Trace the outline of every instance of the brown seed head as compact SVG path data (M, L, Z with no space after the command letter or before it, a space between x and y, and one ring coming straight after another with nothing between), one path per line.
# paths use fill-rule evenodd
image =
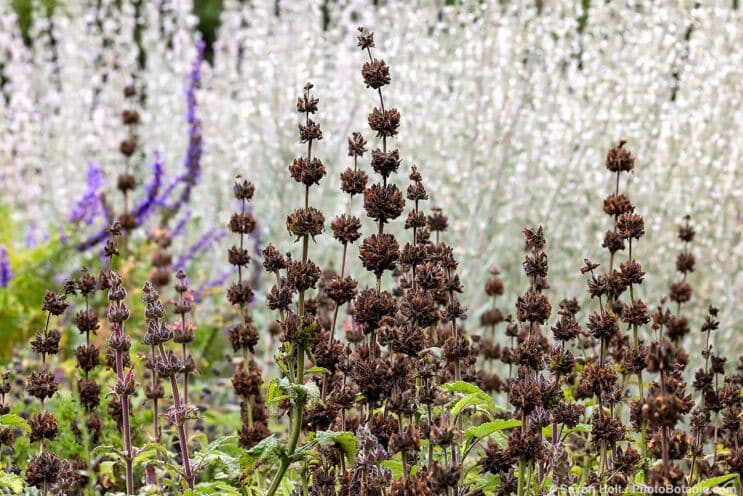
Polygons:
M390 83L391 81L389 66L382 59L378 59L364 63L361 71L363 79L367 87L377 89Z
M348 139L348 156L355 157L359 157L363 156L366 151L366 147L367 142L360 133L354 131Z
M634 169L635 158L630 151L624 148L626 141L622 139L617 146L609 150L607 154L605 164L607 169L613 172L628 172Z

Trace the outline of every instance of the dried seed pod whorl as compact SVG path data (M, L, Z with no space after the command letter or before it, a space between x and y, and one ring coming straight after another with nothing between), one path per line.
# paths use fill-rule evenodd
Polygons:
M130 200L130 194L136 188L137 182L136 178L132 173L132 166L131 161L138 148L138 140L136 134L136 128L140 123L140 114L136 109L130 108L122 110L121 117L122 124L126 126L127 130L127 136L120 142L119 149L124 158L125 163L124 169L117 179L117 189L122 193L123 201L123 207L118 219L123 229L130 231L136 227L138 223L137 216L131 211ZM128 105L133 105L133 99L136 94L136 90L133 84L129 84L124 91L124 96Z

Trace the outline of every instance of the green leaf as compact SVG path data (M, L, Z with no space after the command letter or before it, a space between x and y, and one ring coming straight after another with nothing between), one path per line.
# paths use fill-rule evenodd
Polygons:
M243 454L240 458L240 465L242 470L246 470L254 468L257 464L278 458L283 458L287 456L282 442L277 436L273 435L264 439Z
M31 428L23 418L15 414L10 413L0 416L0 425L7 427L14 428L18 428L22 430L27 434L31 432Z
M184 496L203 496L219 494L218 495L238 496L241 494L239 490L224 482L220 481L214 482L203 482L196 485L193 490L190 489L184 492Z
M277 403L290 398L288 391L290 384L287 378L274 378L269 384L265 402L267 405Z
M561 431L564 435L576 432L581 433L590 433L592 430L592 426L589 424L582 423L577 425L573 428L565 428ZM542 428L542 433L543 437L548 438L552 437L552 426L551 424Z
M468 407L481 407L489 414L494 415L496 410L496 406L491 396L483 391L476 385L463 381L457 381L452 383L448 383L441 386L443 390L453 393L462 393L466 395L457 401L452 409L451 414L455 416Z
M483 392L479 387L475 385L465 381L456 381L456 382L441 384L441 388L448 392L455 393L457 392L462 393L470 394L479 392Z
M157 459L166 460L169 456L167 450L158 443L151 442L146 444L136 451L136 455L133 459L134 466Z
M23 478L17 475L9 473L2 471L0 474L0 487L8 489L14 494L20 494L23 490L25 484Z
M390 469L391 473L393 479L400 479L402 475L403 468L402 467L402 463L400 460L393 459L389 460L384 460L380 464L389 469Z
M468 441L473 438L484 438L497 431L509 429L521 426L521 421L514 419L500 419L493 421L484 423L477 426L470 427L465 430L465 437Z
M201 451L196 454L196 456L200 455L204 457L215 452L216 451L220 450L223 446L236 443L238 438L236 435L228 435L226 436L222 436L218 438L213 441L205 448Z
M501 432L497 431L492 434L491 433L491 438L495 440L498 445L501 449L505 449L507 445L507 438Z
M545 489L548 489L552 487L553 474L551 470L550 470L544 478L541 484L540 485L541 493L546 493Z
M91 457L96 457L100 455L113 455L121 458L122 453L117 447L110 445L102 445L94 448L91 452Z
M210 466L220 462L225 466L231 468L236 468L235 457L223 452L223 447L235 447L237 444L237 436L231 435L217 438L208 445L205 449L194 454L194 464L199 470L206 466Z
M111 461L104 461L99 464L99 479L103 482L111 482L115 481L114 467L117 462Z
M568 402L573 402L575 401L571 391L570 392L570 388L566 385L563 385L561 389L565 400Z
M351 461L355 458L357 451L357 441L352 432L346 432L322 431L316 433L316 441L323 447L328 447L334 445L342 450Z
M493 399L485 393L481 392L476 392L467 395L457 401L452 408L451 413L453 416L457 416L464 410L470 407L480 407L489 414L494 415L495 411L495 405Z
M328 374L329 370L326 368L318 366L313 366L305 371L305 375L322 374Z
M688 495L694 496L702 494L705 490L714 487L723 485L728 482L738 479L738 474L728 474L708 479L701 481L693 486L689 491Z

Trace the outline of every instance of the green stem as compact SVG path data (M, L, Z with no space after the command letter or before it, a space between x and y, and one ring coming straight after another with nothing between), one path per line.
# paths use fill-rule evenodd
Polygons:
M289 464L288 458L284 457L281 460L278 472L271 485L267 493L267 496L274 496L283 478L283 476L287 469Z
M281 463L267 494L267 496L273 496L276 492L289 466L289 461L296 449L301 431L303 414L303 409L305 400L304 395L300 393L295 402L292 412L292 422L286 456L282 459ZM295 343L296 347L296 375L294 379L295 385L302 385L304 377L304 363L305 359L303 343ZM305 290L299 291L298 308L298 315L300 322L303 322L305 303ZM306 234L303 238L302 253L302 261L306 262L308 258L309 236ZM309 207L309 186L306 186L304 200L305 209ZM312 141L310 140L308 144L308 161L311 156L311 147Z
M518 473L517 496L523 496L525 490L524 486L525 464L524 460L519 460L518 469Z

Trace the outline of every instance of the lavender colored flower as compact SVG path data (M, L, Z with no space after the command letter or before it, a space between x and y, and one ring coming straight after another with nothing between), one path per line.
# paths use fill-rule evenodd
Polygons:
M174 227L172 230L171 235L172 238L175 238L181 235L185 232L185 228L192 216L193 215L193 211L189 209L178 218Z
M189 139L184 161L184 172L173 180L164 191L159 201L172 210L176 211L189 201L192 189L197 183L201 174L201 158L203 150L203 143L201 129L201 122L197 115L198 104L196 98L196 91L201 81L201 66L203 62L205 44L201 40L197 47L197 53L190 72L186 89L187 113L186 117ZM183 186L177 199L171 203L167 203L172 193L179 185Z
M83 241L76 244L75 247L78 251L84 252L94 247L102 242L107 238L108 234L107 229L103 228Z
M0 287L8 287L9 284L13 277L9 259L7 251L4 245L0 245Z
M138 203L133 212L136 218L137 225L141 225L154 211L159 206L158 197L162 184L164 173L164 165L161 156L156 150L154 156L154 161L152 165L152 178L145 188L145 197ZM107 222L102 228L75 246L78 251L86 251L104 241L109 236L108 226L111 222ZM101 207L101 211L108 221L113 221L113 214L104 206Z
M160 190L164 173L164 165L161 157L158 151L154 152L155 159L152 165L152 178L145 188L145 197L139 202L134 211L137 221L137 225L141 225L154 210L157 205L158 194Z
M103 208L101 204L101 188L103 187L104 177L102 170L99 165L92 161L88 162L87 183L86 189L82 196L78 199L68 217L69 222L76 224L84 223L88 225L92 224L99 215L103 213Z
M28 249L33 248L37 246L40 242L49 240L49 233L45 231L39 229L35 222L31 222L25 236L25 244Z
M199 303L202 301L204 293L209 290L223 286L235 271L235 268L230 268L217 276L204 282L193 291L194 302Z
M170 182L166 187L162 188L164 173L160 155L156 152L153 167L153 180L147 185L145 198L138 204L134 211L137 221L137 225L141 225L154 211L158 207L162 206L172 211L176 212L190 200L191 191L198 181L201 174L201 159L203 148L201 129L201 123L196 114L197 108L196 91L201 81L201 68L204 58L205 43L201 40L197 47L197 53L190 72L186 89L187 111L186 119L188 124L189 139L184 162L185 171ZM103 228L75 246L78 251L86 251L104 241L108 234L107 229ZM180 195L169 204L172 193L181 185ZM102 210L110 222L112 218L111 212L106 211L105 205L101 205ZM191 248L197 247L198 242Z

